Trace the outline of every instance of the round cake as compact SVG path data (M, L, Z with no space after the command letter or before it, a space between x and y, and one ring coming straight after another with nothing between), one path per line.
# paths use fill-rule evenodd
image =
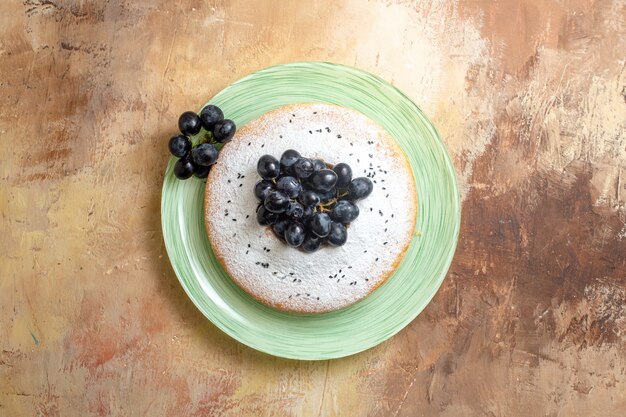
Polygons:
M205 224L210 243L217 258L231 278L244 290L260 302L283 311L303 313L322 313L346 307L364 298L384 282L398 267L413 237L417 212L417 197L413 175L405 155L395 141L385 130L359 112L339 106L316 103L305 103L285 106L265 114L239 129L232 140L224 146L207 179L205 197ZM309 158L318 158L333 165L343 162L351 166L354 177L367 177L373 182L373 190L368 197L357 202L360 214L347 228L348 240L341 247L325 246L311 254L288 246L274 234L271 227L258 225L255 214L259 203L252 190L260 178L257 172L257 162L261 156L268 154L278 158L290 148Z

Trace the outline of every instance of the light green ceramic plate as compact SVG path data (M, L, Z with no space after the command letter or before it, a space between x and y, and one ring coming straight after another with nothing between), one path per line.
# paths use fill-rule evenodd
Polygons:
M176 274L189 297L208 319L230 336L251 347L276 356L306 360L317 360L343 357L371 348L397 333L422 311L437 291L445 276L455 251L460 221L459 196L453 166L434 127L418 107L401 92L388 83L370 74L353 68L329 63L303 62L271 67L252 74L230 85L209 102L221 108L239 127L262 114L284 105L301 102L320 102L336 104L360 111L386 129L398 142L407 155L413 170L418 194L417 232L400 267L386 283L365 299L345 309L320 315L294 315L273 310L255 301L231 281L213 254L203 224L204 181L194 178L180 182L173 175L174 159L170 160L165 174L161 208L163 233L167 251Z

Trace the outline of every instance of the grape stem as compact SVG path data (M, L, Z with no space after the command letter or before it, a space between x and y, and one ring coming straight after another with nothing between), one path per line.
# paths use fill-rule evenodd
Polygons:
M323 209L327 207L328 206L335 204L337 202L337 198L333 198L333 199L324 204L320 204L320 207ZM328 211L330 211L329 209Z
M213 136L213 134L211 131L207 131L203 129L201 133L197 134L192 142L194 142L194 146L205 143L213 144L218 151L224 146L224 144L216 141Z

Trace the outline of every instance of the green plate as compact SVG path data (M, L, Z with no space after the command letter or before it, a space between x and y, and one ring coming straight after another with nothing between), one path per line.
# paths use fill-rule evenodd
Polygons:
M460 204L454 169L437 131L419 108L399 90L377 77L357 69L336 64L317 62L302 62L271 67L252 74L230 85L214 97L210 102L221 107L226 115L240 127L249 121L280 106L301 102L319 102L336 104L360 111L386 129L397 141L407 155L415 178L418 195L418 215L415 236L401 265L385 284L363 300L342 310L318 315L296 315L276 311L253 300L230 279L215 258L205 233L203 214L204 181L194 178L180 182L173 176L174 158L169 161L163 185L161 209L164 240L174 270L187 294L204 315L223 331L239 341L253 348L276 356L306 360L333 359L353 354L377 345L400 331L422 311L437 291L445 276L454 254L460 225Z

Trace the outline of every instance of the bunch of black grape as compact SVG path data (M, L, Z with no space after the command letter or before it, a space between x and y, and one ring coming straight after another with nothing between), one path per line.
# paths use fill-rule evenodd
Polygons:
M224 119L224 114L218 106L208 105L202 109L200 115L190 111L182 113L177 124L182 134L172 137L168 144L171 154L179 158L174 167L174 175L180 179L187 179L194 175L199 178L206 178L213 164L217 162L219 150L223 144L231 140L236 130L236 125L232 120ZM191 137L200 134L201 128L205 128L205 134L201 136L195 146L192 145Z
M296 151L291 149L284 152L279 161L271 155L263 155L258 161L257 170L262 179L254 185L254 194L261 201L256 212L256 219L261 226L270 226L278 237L292 247L299 247L308 253L317 251L324 242L334 246L341 246L347 241L347 226L359 216L359 209L355 202L369 196L374 188L370 179L363 177L352 179L352 171L349 165L340 163L331 168L322 160L303 157Z

